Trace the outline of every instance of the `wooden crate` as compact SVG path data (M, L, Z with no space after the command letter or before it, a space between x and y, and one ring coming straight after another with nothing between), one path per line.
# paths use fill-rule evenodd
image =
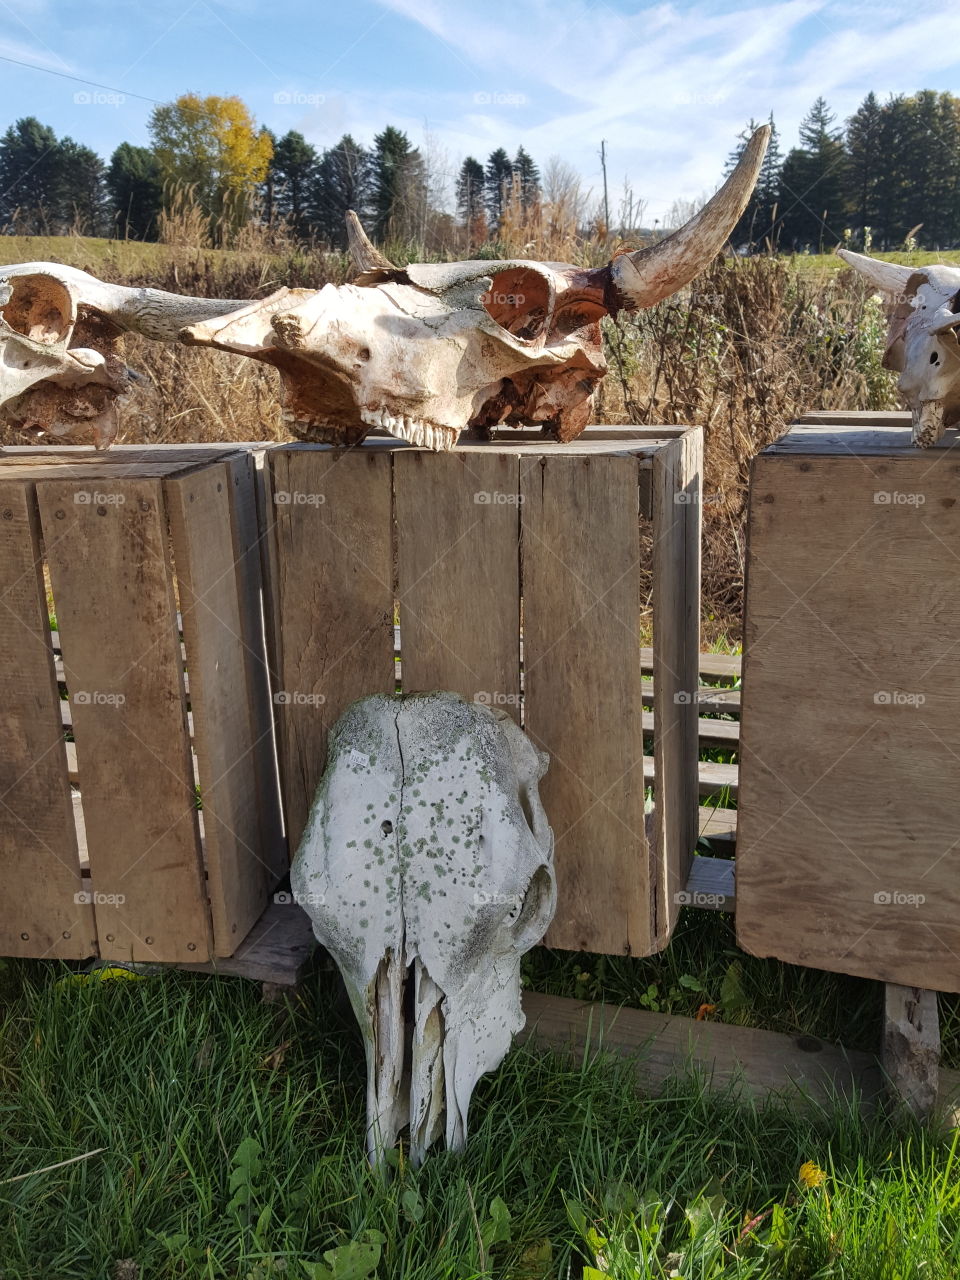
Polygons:
M645 955L665 945L679 910L697 830L697 718L701 435L697 429L655 428L594 431L570 446L551 444L531 432L438 455L379 439L351 451L284 445L267 452L265 470L275 696L285 814L291 849L296 847L325 761L327 732L348 704L362 695L443 688L509 710L552 759L540 792L555 833L560 906L547 940L553 947ZM652 568L656 807L644 820L642 635L650 600L643 586L643 567Z
M798 426L755 460L750 494L740 791L737 855L737 926L739 942L748 952L913 987L960 991L960 841L957 830L956 775L960 754L960 594L955 590L960 552L960 452L955 431L929 452L911 447L908 417L864 427L861 420L845 426L834 418Z
M260 915L287 859L280 824L263 634L253 455L233 448L199 447L82 449L5 449L0 456L0 647L0 696L4 725L0 786L0 859L6 895L0 913L0 954L196 962L232 954Z

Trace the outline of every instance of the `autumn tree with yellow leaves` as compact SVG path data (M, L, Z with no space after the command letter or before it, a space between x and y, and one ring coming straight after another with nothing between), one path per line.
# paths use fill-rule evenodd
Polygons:
M238 97L206 96L190 93L179 96L174 102L156 107L150 117L149 126L153 147L170 200L188 190L210 220L214 238L219 242L248 219L257 188L267 175L273 148L269 133L258 128L245 103Z

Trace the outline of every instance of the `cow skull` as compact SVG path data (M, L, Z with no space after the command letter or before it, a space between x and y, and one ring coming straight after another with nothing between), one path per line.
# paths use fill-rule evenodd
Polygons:
M915 268L886 262L841 249L838 254L886 296L891 306L884 367L900 372L899 387L913 414L913 443L926 448L938 441L946 428L960 424L960 268L942 265Z
M183 298L157 291L105 285L84 273L43 263L0 270L0 280L15 291L4 307L0 343L24 347L16 293L42 287L57 300L44 323L46 366L28 365L32 390L24 391L24 359L17 355L18 378L0 370L0 400L8 419L52 432L74 430L77 362L95 358L89 349L77 352L70 315L101 319L107 328L92 346L104 352L96 404L111 402L122 387L122 371L113 355L113 339L124 329L246 355L277 367L283 384L286 420L292 433L301 439L351 445L375 428L430 449L452 448L464 428L486 436L493 426L539 424L561 442L577 437L591 418L592 394L606 370L600 326L602 316L652 306L690 282L721 250L751 195L770 131L766 125L756 132L726 183L687 225L649 248L617 256L605 267L591 269L521 260L392 265L369 242L354 214L347 217L351 250L360 273L353 284L319 289L282 289L265 299L247 303Z
M150 338L174 340L184 326L246 303L185 298L158 290L110 285L81 270L52 263L32 263L0 268L0 419L21 430L70 439L91 434L98 449L110 445L117 431L116 399L132 386L133 376L117 353L117 341L124 331L138 332Z
M367 1064L367 1150L375 1164L409 1124L411 1160L417 1164L441 1132L451 1150L464 1147L470 1098L479 1075L498 1066L522 1022L519 969L522 954L542 938L555 910L553 838L536 789L548 761L505 713L469 703L449 692L396 699L376 694L350 706L331 732L327 767L316 794L290 876L295 897L311 917L317 938L330 951L344 978L365 1043Z

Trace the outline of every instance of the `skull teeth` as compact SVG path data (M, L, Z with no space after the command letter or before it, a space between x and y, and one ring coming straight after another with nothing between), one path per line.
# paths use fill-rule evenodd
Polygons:
M360 409L360 417L366 425L382 429L399 438L418 446L435 451L444 451L454 448L460 433L454 428L435 425L409 417L392 415L385 409L368 410Z

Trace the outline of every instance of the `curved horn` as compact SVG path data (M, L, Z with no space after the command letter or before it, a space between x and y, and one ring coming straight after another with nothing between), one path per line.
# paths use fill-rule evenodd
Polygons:
M75 302L89 307L105 316L121 329L137 332L151 339L171 341L176 339L181 329L247 306L250 301L195 298L144 287L129 287L106 283L79 269L58 264L39 262L0 267L0 284L24 276L52 277L70 292Z
M837 249L838 255L877 288L889 294L901 294L905 292L911 276L915 274L916 268L890 263L844 249Z
M746 146L736 167L720 189L695 217L665 239L650 247L614 258L609 267L616 307L632 310L650 307L680 289L704 269L723 247L747 205L754 188L770 135L770 126L764 125L755 132Z
M352 209L346 212L346 225L349 250L355 265L361 273L378 270L396 270L395 266L374 246L367 236L357 214Z

